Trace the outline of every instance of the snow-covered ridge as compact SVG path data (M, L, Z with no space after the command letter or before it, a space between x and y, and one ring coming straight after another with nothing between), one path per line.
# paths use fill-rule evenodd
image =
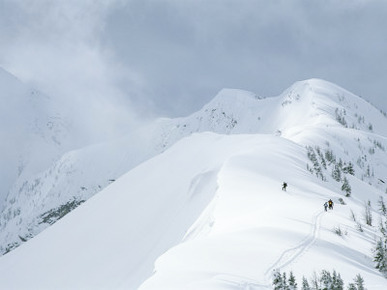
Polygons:
M384 289L386 281L373 267L369 251L370 239L373 229L364 225L365 234L359 233L350 217L351 210L359 217L362 212L364 198L376 201L379 191L356 180L351 199L346 199L333 184L321 182L313 175L306 172L305 165L308 161L304 147L284 138L266 134L246 134L223 135L207 132L184 138L163 153L142 163L48 229L10 253L0 258L0 269L4 276L0 283L5 288L48 289L52 288L113 289L136 289L152 272L154 259L164 253L157 261L153 277L141 285L140 289L237 289L241 287L253 289L270 289L271 274L274 269L291 270L299 277L312 275L313 270L336 269L348 283L355 273L360 272L365 279L368 289ZM323 201L330 198L335 200L335 210L325 214L322 208ZM280 190L282 179L289 181L288 192ZM338 226L347 233L342 237L332 231ZM347 205L340 205L338 198L344 198Z
M287 138L301 133L309 127L346 127L387 136L387 127L378 125L386 123L386 117L368 102L338 86L326 81L315 79L311 79L295 83L278 97L268 98L257 97L254 93L241 90L224 89L218 93L216 97L199 111L187 117L172 119L160 119L154 126L155 143L166 148L184 136L197 132L211 131L222 134L248 134L252 133L267 134L282 134Z
M377 131L384 133L386 126L377 126L385 121L385 117L364 100L339 87L323 80L312 79L296 83L277 97L271 98L258 97L254 93L233 89L223 89L206 105L199 111L187 117L172 119L160 119L148 128L134 135L107 143L91 146L67 153L47 169L30 176L22 176L15 182L8 195L3 212L0 215L0 249L3 254L43 230L49 224L42 222L46 214L54 210L58 211L72 201L83 202L107 186L123 174L147 159L165 150L181 139L194 133L210 131L221 134L272 134L279 135L304 145L315 144L311 137L315 135L320 142L326 142L319 135L309 131L318 128L335 127L339 128L352 127L370 133ZM50 136L52 145L57 146L61 130L56 128L60 122L36 120L38 124L44 124L59 134ZM36 134L46 140L48 136L37 129ZM36 158L41 158L39 154L34 153Z
M109 221L111 226L121 216L125 223L119 223L115 229L124 228L127 220L134 219L138 224L127 230L122 237L120 232L113 241L122 240L121 250L125 251L125 243L142 249L135 260L146 260L142 268L128 274L126 283L121 279L126 275L119 270L121 276L116 278L126 285L136 285L151 272L150 268L155 258L168 248L176 244L185 236L186 241L205 236L214 221L213 212L219 206L214 202L208 203L214 197L229 169L237 175L244 170L257 175L261 183L273 184L264 191L273 194L274 181L282 171L281 177L289 178L286 172L295 171L298 175L292 178L295 187L298 182L300 198L307 196L311 188L318 188L323 194L314 193L314 201L333 195L337 198L343 194L340 188L342 184L329 177L331 172L340 161L354 166L356 172L348 178L353 187L362 188L353 194L355 201L350 205L360 212L359 205L367 198L375 202L379 194L386 190L385 177L387 172L386 153L387 119L382 113L359 97L333 84L322 80L312 79L296 83L277 97L269 98L258 97L253 93L240 90L224 89L210 102L200 110L187 117L172 119L160 119L147 128L118 140L86 147L65 153L48 167L30 176L24 176L15 182L0 217L0 245L3 253L30 239L68 212L83 203L74 214L58 223L68 225L42 233L43 238L52 231L63 231L74 239L70 244L79 240L69 233L80 217L85 220L81 227L85 235L96 236L87 230L94 217L104 224L103 218L97 215L114 215ZM337 160L324 168L313 167L307 172L307 150L323 153L333 151ZM138 206L145 209L153 195L173 193L167 200L159 205L155 213L145 212L144 221L138 220ZM154 220L163 218L154 214L167 215L165 221L175 218L187 221L174 227L165 226L166 232L152 232ZM279 163L275 170L267 171L268 167L256 168L254 164L242 162L248 169L238 168L244 155L260 164ZM149 231L150 241L141 240L145 245L127 237ZM170 162L176 158L185 159L171 172ZM91 287L86 276L82 283L77 285L75 280L71 287ZM315 229L319 226L319 217L310 212L302 218L315 218ZM150 256L145 257L161 236L163 241ZM122 212L113 213L115 207L111 203L123 205ZM192 215L186 216L180 207L192 209ZM293 180L307 177L308 185ZM40 245L32 239L31 251ZM360 190L373 193L368 197L361 195ZM27 241L25 249L15 253L27 253L29 248ZM112 233L107 227L103 227L102 234ZM94 243L85 236L82 244ZM317 236L311 236L310 246L317 240ZM106 284L116 274L109 273ZM83 202L99 192L93 200ZM105 201L93 206L99 198ZM251 223L250 219L240 219L245 223ZM160 271L167 265L161 261ZM94 213L88 218L88 208ZM202 151L205 156L196 160ZM54 241L56 237L52 236L46 240ZM101 230L96 224L91 229ZM196 221L195 225L187 233L189 227ZM89 260L87 255L81 267ZM226 221L219 217L218 224ZM113 263L106 252L106 259ZM230 203L236 200L230 195ZM226 206L228 212L233 207ZM262 281L267 284L267 276ZM227 222L220 231L227 227ZM275 146L275 154L271 154ZM227 281L234 278L226 277ZM239 218L239 212L234 217Z

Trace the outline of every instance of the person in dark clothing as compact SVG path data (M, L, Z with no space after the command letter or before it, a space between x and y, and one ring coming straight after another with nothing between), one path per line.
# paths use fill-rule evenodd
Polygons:
M333 201L330 199L328 202L329 209L332 210L333 208Z
M287 185L287 183L285 182L283 182L282 189L284 191L286 191Z
M328 202L326 202L325 201L324 206L325 211L327 211L328 206Z

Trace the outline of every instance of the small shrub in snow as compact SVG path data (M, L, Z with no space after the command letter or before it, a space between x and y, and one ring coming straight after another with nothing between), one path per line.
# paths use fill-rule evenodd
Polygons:
M347 123L345 119L344 115L346 115L346 111L343 109L339 110L337 107L335 110L336 118L336 120L342 125L345 127L348 127Z
M357 219L355 214L351 208L351 216L354 222L357 222Z
M365 221L367 225L372 226L372 222L373 220L371 210L371 203L369 200L365 205L365 211L364 215Z
M380 141L378 141L374 140L373 142L376 148L378 148L383 151L385 151L385 148Z
M334 228L333 231L333 232L339 236L347 235L347 234L346 230L345 232L340 228L342 227L338 226Z
M361 223L357 221L357 219L355 214L351 209L351 216L353 220L356 224L356 228L359 232L363 232L363 229Z
M51 225L77 207L84 202L86 201L82 200L79 200L73 199L62 205L56 208L50 210L40 216L41 220L40 224L41 223L46 223Z
M356 222L356 229L360 232L364 232L364 231L361 224L358 222Z

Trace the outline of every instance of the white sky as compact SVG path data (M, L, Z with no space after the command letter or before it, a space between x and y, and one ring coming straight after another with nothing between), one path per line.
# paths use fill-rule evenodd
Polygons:
M98 1L0 0L0 66L51 95L81 106L93 99L99 103L96 108L104 107L107 97L117 106L156 116L184 116L197 110L214 97L219 90L225 87L246 89L263 96L275 96L296 81L313 77L322 78L335 83L361 96L387 112L387 101L384 94L384 84L387 77L387 36L385 32L387 9L387 2L374 0L316 1L299 0L295 1L205 0L126 1L122 0Z

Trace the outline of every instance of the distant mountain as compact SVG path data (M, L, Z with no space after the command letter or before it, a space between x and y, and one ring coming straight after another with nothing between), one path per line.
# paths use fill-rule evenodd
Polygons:
M368 289L385 289L387 282L373 267L371 250L378 235L377 220L384 218L378 211L378 201L387 190L387 160L386 155L387 119L385 114L357 96L331 83L316 78L296 83L277 97L263 98L246 91L225 89L199 111L187 117L172 119L161 119L129 136L65 153L52 164L30 176L19 178L11 189L0 217L0 238L2 254L25 244L0 258L0 271L6 279L0 279L0 285L8 289L28 287L33 289L68 288L136 289L151 274L156 257L155 273L140 289L228 289L232 288L270 289L271 273L277 269L294 272L299 279L324 269L340 271L348 283L358 271L366 280ZM368 200L372 206L374 225L367 225L362 219ZM335 201L335 210L325 213L322 206L329 197ZM287 192L280 191L283 180L290 184Z
M42 171L48 168L54 160L64 153L68 149L67 136L71 129L69 124L61 115L57 107L57 104L53 103L49 97L34 89L24 84L15 77L0 68L0 98L1 102L0 111L0 136L1 140L0 147L0 208L4 208L4 199L7 195L13 183L20 178L29 178L34 174Z

